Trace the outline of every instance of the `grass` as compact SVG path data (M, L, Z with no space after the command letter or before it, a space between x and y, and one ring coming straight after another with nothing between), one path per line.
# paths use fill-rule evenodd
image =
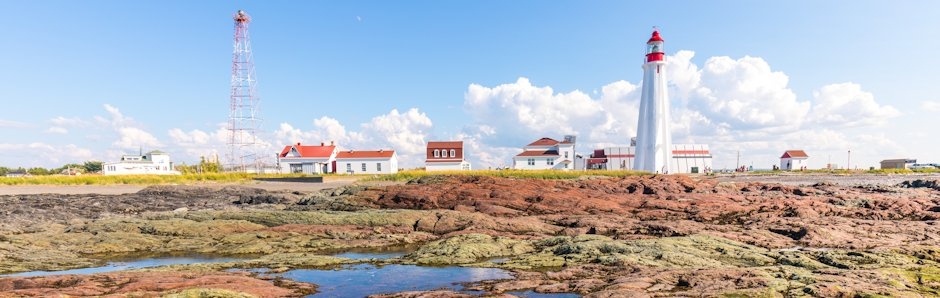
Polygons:
M407 181L418 178L430 176L453 175L494 177L511 178L550 179L575 179L587 176L595 176L618 177L637 175L648 175L649 173L637 171L609 171L605 170L589 171L571 171L549 170L483 170L461 171L439 171L429 172L422 169L399 171L397 174L373 176L365 180L378 181Z
M264 174L264 175L244 173L203 173L199 174L167 175L115 175L111 176L95 175L68 176L58 175L21 177L0 177L0 185L118 185L122 184L135 185L178 184L191 184L211 182L220 183L245 183L250 182L253 178L264 177L302 177L303 175Z

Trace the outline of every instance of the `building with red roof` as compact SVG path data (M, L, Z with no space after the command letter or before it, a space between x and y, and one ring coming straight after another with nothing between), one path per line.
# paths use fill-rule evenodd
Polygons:
M708 145L700 144L672 144L670 168L668 172L677 174L688 173L706 173L712 169L712 157ZM636 146L621 146L617 147L610 147L595 150L586 160L586 168L590 170L633 170L635 161L636 151Z
M798 170L802 170L807 168L807 160L809 156L802 150L786 150L780 158L780 169L787 171Z
M572 135L564 136L562 141L555 140L551 138L544 137L533 142L523 147L523 152L517 155L513 159L513 168L527 170L541 170L550 169L567 170L576 169L575 162L575 149L576 137Z
M313 145L303 145L299 143L292 145L285 146L278 155L277 161L280 173L292 173L321 174L335 172L335 161L337 153L337 148L332 142L328 145L321 142L319 146Z
M465 157L464 145L463 141L431 141L427 143L425 167L426 171L459 170L470 170L471 166Z
M347 150L339 151L336 155L336 172L348 174L392 174L398 172L398 162L397 155L394 150L389 150L382 149L378 150Z

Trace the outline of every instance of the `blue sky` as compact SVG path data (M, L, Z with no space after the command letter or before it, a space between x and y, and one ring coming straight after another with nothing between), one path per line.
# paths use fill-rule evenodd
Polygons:
M332 140L347 149L392 148L400 153L404 167L421 166L424 141L464 139L476 168L508 165L521 146L539 138L578 134L580 153L602 146L626 143L635 131L643 49L653 26L659 26L666 41L673 108L675 143L692 142L710 144L717 168L733 168L738 150L742 163L768 169L786 149L806 149L812 168L831 162L843 167L852 149L851 167L876 166L881 159L909 157L925 162L940 162L936 114L940 112L940 58L940 5L934 1L793 1L770 3L753 1L665 2L644 6L625 1L158 1L2 1L4 46L0 48L0 100L8 106L0 111L0 166L54 166L88 160L109 161L139 148L167 150L177 162L193 163L200 156L226 152L223 124L227 122L234 10L244 9L254 18L250 28L264 121L264 137L273 150L293 142L315 143Z

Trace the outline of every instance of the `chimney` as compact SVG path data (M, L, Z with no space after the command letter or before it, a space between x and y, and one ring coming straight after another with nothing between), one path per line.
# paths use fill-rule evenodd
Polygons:
M297 146L301 146L301 143L299 142L295 145Z
M380 153L384 151L384 149L380 149L379 151Z
M330 146L334 146L334 141L331 140L330 142Z
M321 146L320 144L321 147L325 145L324 142L321 142Z

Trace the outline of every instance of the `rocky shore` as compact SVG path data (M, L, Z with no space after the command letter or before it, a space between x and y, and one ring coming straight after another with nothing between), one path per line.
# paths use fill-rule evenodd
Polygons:
M590 297L729 296L915 297L940 295L940 176L728 176L720 177L661 175L618 178L585 178L573 180L540 180L461 176L431 176L396 185L350 185L319 191L265 190L244 186L151 186L133 194L111 195L79 194L40 194L0 195L0 274L39 270L60 270L101 265L115 256L187 254L245 256L243 261L173 266L100 274L0 278L0 296L103 295L154 296L299 296L315 292L317 286L237 269L269 268L273 272L365 262L383 264L452 265L511 269L515 279L482 281L466 287L492 295L529 290L541 293L575 293ZM368 260L333 257L332 253L352 249L379 249L389 247L414 247L406 256L384 260ZM466 294L440 291L388 293L381 297L443 297Z

